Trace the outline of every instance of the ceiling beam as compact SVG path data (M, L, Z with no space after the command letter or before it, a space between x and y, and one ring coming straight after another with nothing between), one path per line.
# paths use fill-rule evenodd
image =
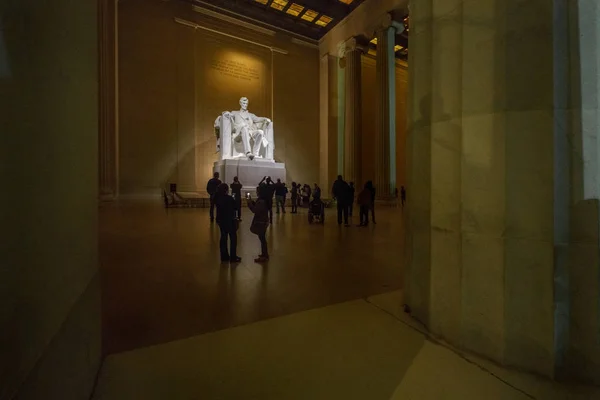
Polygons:
M306 7L318 12L322 14L325 14L335 19L344 18L348 13L348 8L345 4L338 1L334 2L326 2L322 0L299 0L298 2Z

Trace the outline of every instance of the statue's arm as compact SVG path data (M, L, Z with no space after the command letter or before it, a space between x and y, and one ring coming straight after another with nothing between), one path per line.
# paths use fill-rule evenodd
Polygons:
M257 117L256 115L252 114L251 115L254 123L269 123L272 121L268 118L264 117Z

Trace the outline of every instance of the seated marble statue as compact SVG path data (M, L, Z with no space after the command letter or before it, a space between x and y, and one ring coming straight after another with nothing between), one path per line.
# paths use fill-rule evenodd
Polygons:
M248 111L248 106L249 102L246 97L242 97L239 102L241 108L239 111L223 112L221 116L217 118L214 125L217 138L217 149L221 154L221 159L236 159L245 157L251 160L255 158L260 158L273 161L274 142L273 135L273 124L270 119L262 117L258 117Z

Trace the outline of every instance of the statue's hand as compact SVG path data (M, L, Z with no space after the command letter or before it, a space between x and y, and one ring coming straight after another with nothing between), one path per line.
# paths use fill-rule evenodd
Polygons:
M265 123L267 124L271 124L272 122L269 118L265 118Z
M231 117L231 113L227 111L226 111L222 113L222 116L226 118L230 118Z

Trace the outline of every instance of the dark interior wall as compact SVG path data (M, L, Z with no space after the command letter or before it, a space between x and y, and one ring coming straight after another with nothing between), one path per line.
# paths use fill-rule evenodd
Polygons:
M0 252L0 399L89 399L100 362L101 331L100 294L97 276L98 142L98 89L97 4L93 1L58 0L50 2L22 0L0 4L0 60L4 67L0 76L0 148L2 164L0 178L8 191L2 196Z
M316 182L319 176L319 68L318 49L293 43L290 37L277 33L273 36L194 12L190 5L180 2L163 2L156 0L128 0L119 3L119 131L120 189L123 194L155 194L168 182L176 182L182 190L203 190L213 162L217 160L213 130L214 121L221 111L237 109L240 96L250 97L250 110L258 115L272 118L275 124L276 160L286 163L288 180ZM224 78L223 73L215 72L214 63L240 62L253 70L253 76ZM175 23L174 18L181 18L214 30L285 50L288 54L271 53L268 49L216 33Z

